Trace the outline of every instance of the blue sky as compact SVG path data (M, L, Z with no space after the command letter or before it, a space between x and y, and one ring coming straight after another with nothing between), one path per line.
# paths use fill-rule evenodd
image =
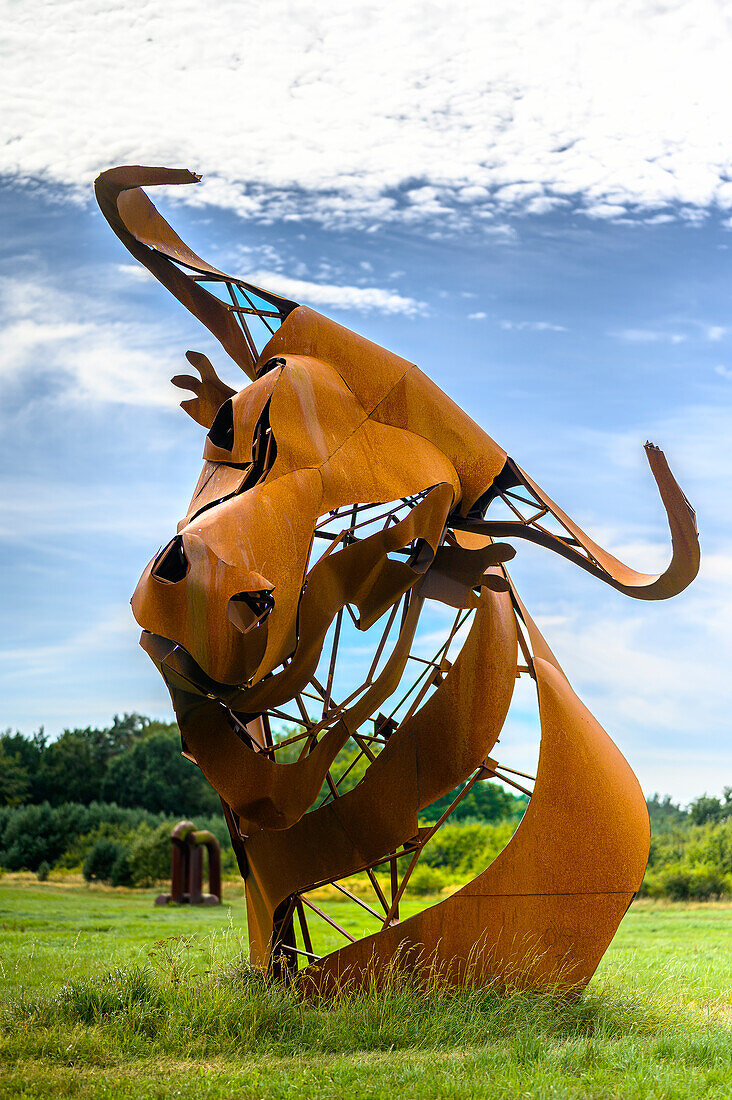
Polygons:
M472 33L457 32L448 5L352 6L214 3L203 26L198 5L86 3L12 5L0 96L10 139L0 149L2 391L0 724L25 730L103 723L125 709L169 717L169 701L158 674L139 648L128 601L143 565L174 531L198 475L204 432L176 407L181 394L168 384L188 348L204 351L231 385L245 380L219 347L122 249L91 201L91 183L98 170L126 161L187 167L205 173L202 186L153 196L183 238L208 260L306 303L415 362L464 407L594 538L640 570L663 568L668 550L662 510L642 451L646 438L660 445L697 512L704 556L700 577L681 597L658 605L631 601L537 547L521 544L511 572L577 690L632 762L644 786L685 800L732 782L729 675L732 646L732 550L730 540L732 357L732 138L729 117L729 28L723 5L561 4L468 6ZM519 767L535 753L531 699L523 688L505 738Z

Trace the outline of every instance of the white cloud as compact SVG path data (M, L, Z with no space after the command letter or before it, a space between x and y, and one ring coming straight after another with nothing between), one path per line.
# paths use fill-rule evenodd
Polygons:
M409 316L424 315L428 312L426 304L413 298L403 296L392 290L382 288L318 283L300 279L291 278L272 271L258 271L246 276L248 281L301 302L331 306L339 309L366 312L376 311L387 314L403 314Z
M732 369L726 366L719 364L721 365L716 365L714 369L717 374L726 379L732 380Z
M728 553L703 553L701 572L686 593L669 603L646 604L609 599L595 607L586 600L573 601L570 588L557 606L547 605L546 612L535 616L578 694L628 756L646 791L673 789L676 797L691 798L706 790L718 791L729 779L732 757L728 734L728 715L722 701L727 667L732 650L732 556ZM653 562L643 547L611 547L633 564L661 567L668 559L668 550L651 546Z
M610 220L624 217L626 213L626 208L622 205L603 202L599 202L584 207L584 213L589 217L599 219L606 219Z
M544 321L519 321L503 320L499 322L501 328L508 331L525 331L523 330L538 331L566 332L567 328L564 326Z
M724 339L730 330L726 326L691 317L678 316L669 318L667 324L676 328L629 328L611 332L607 334L624 342L641 344L658 343L681 344L690 339L701 340L718 343ZM678 331L678 327L687 328L686 332Z
M529 5L512 0L465 0L458 20L447 1L343 5L331 0L315 5L281 0L219 0L204 11L194 0L117 3L112 0L29 0L23 5L3 0L5 34L0 79L5 139L0 148L0 172L26 180L34 178L87 196L92 178L103 167L126 162L189 165L207 176L202 187L188 189L184 201L224 207L247 217L314 217L329 224L370 225L383 220L434 221L446 228L492 212L540 212L570 201L591 218L668 217L674 210L693 220L712 206L727 211L732 203L728 173L732 131L730 112L730 29L725 5L711 0L678 0L672 4L538 0Z
M155 282L155 278L148 269L137 263L131 264L118 264L114 265L115 270L122 276L135 282L143 282L148 281Z
M484 311L477 311L468 315L468 320L481 321L486 319L487 315Z
M0 278L0 324L3 330L3 354L0 360L0 377L6 388L16 382L35 378L43 380L46 391L68 396L77 404L84 401L176 407L176 392L169 384L169 378L181 370L181 358L170 353L169 333L160 325L116 321L90 290L82 320L78 320L80 310L78 297L61 289L49 279L16 277Z
M685 341L687 338L685 334L645 329L624 329L610 334L618 339L632 343L655 343L662 342L674 344L679 344Z
M552 555L517 541L517 556L510 568L522 597L542 629L577 692L627 756L647 791L671 791L676 798L689 799L706 790L717 794L732 774L726 683L732 655L732 563L726 518L718 505L732 493L732 438L729 402L685 407L660 418L639 398L635 422L619 433L583 430L569 424L564 435L540 435L535 447L521 453L521 463L592 538L634 569L653 573L664 569L672 556L666 518L639 443L648 437L664 448L672 470L696 511L702 551L700 573L686 592L671 600L649 603L626 599Z

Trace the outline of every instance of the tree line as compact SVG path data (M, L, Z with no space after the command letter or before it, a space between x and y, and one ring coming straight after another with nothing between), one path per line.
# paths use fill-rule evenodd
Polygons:
M180 734L176 723L164 723L133 713L115 717L111 725L105 728L88 727L64 730L55 740L50 740L43 729L29 736L7 730L0 737L0 805L9 806L74 803L85 806L95 802L109 802L121 807L144 809L152 813L187 815L216 813L220 806L219 799L197 767L180 755Z
M220 837L226 871L237 873L218 797L197 767L181 756L179 727L134 713L115 718L109 727L68 729L53 741L41 730L29 736L8 730L0 736L0 869L34 871L42 878L53 870L84 871L87 878L122 885L145 885L168 875L170 828L181 817L189 817ZM732 787L726 787L721 798L702 795L685 807L655 793L647 802L652 830L651 852L642 894L680 900L712 898L732 894ZM432 892L465 881L482 870L508 842L528 803L526 796L515 796L493 782L479 782L463 798L425 850L412 880L415 892ZM350 742L339 757L339 771L348 773L340 787L342 794L360 782L368 762ZM420 824L435 823L462 790L463 784L420 813ZM295 731L283 727L278 736L285 738ZM324 785L315 804L329 794Z

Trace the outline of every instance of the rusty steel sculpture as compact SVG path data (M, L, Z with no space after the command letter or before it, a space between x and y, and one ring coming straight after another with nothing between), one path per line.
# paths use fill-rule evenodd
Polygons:
M216 838L209 830L197 830L193 822L184 819L173 828L171 835L171 892L156 896L155 905L177 904L204 905L219 905L222 897L220 844ZM209 893L203 892L203 854L205 850L208 857Z
M178 532L146 568L131 602L145 648L169 687L186 755L197 764L221 798L246 889L251 960L284 976L299 971L319 991L343 981L379 981L399 953L412 952L415 966L439 965L450 982L512 981L532 987L553 981L579 990L589 981L641 882L649 853L649 821L641 789L625 758L571 689L559 663L521 601L504 566L516 550L498 538L526 539L558 554L628 596L653 601L679 594L699 571L699 549L694 512L673 477L661 450L648 443L645 451L669 520L672 562L660 576L637 573L592 541L500 447L415 366L302 305L226 274L203 261L176 235L142 190L144 186L198 182L189 171L133 166L107 170L95 183L101 211L126 248L205 325L252 382L236 392L218 378L206 355L188 351L187 358L200 377L178 376L172 382L194 395L181 406L207 430L200 478ZM496 777L532 794L522 822L504 851L468 885L418 915L399 920L399 903L410 875L435 827L419 827L419 812L464 783L451 808L479 780ZM532 677L537 690L542 738L533 794L521 773L491 758L519 676ZM329 883L370 913L375 932L357 941L320 909L308 893ZM426 600L453 608L455 617L431 660L415 650L416 630ZM336 666L345 633L356 628L375 639L356 682L345 692ZM323 958L314 953L308 919L326 919L349 942ZM345 748L369 766L353 789L342 790ZM352 894L341 881L361 871L371 880L373 905ZM266 347L257 349L257 325L266 332ZM391 891L376 872L390 871ZM282 721L297 727L283 738Z

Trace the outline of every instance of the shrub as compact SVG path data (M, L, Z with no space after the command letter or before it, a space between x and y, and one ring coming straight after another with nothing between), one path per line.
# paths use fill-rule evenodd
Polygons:
M463 823L449 823L443 826L427 844L422 859L428 866L447 869L454 875L465 880L484 870L509 841L516 827L515 821L484 823L475 821Z
M133 885L133 878L129 860L128 853L123 850L118 856L111 870L110 881L112 886L129 886Z
M113 870L117 862L124 853L122 846L116 842L108 839L103 839L96 842L89 853L84 863L83 870L84 877L88 882L92 881L111 882Z
M729 890L729 879L715 867L707 864L697 864L692 866L677 864L666 868L659 877L663 893L672 900L682 901L691 900L707 900L713 897L720 897Z
M701 830L694 830L700 834L690 846L690 852L693 856L695 862L712 865L724 874L732 875L732 818L728 818L717 825L710 825Z
M449 868L454 871L458 871L471 862L476 852L483 847L489 826L476 822L471 822L464 825L448 823L443 826L427 844L422 859L428 866L436 868Z
M89 832L75 837L70 841L68 846L58 861L56 866L72 869L82 868L89 853L98 841L107 840L113 841L126 851L132 846L138 828L147 828L149 823L145 822L132 827L103 821Z
M49 863L43 860L36 871L38 882L43 882L47 881L51 869Z
M468 866L471 875L477 875L487 868L506 846L509 842L516 828L516 823L512 821L495 822L487 827L484 836L484 842L482 848L476 849Z
M425 895L439 892L447 883L446 875L442 871L435 867L419 863L408 881L408 891L416 895Z
M131 844L128 856L131 880L135 886L149 886L160 880L169 878L171 863L171 823L164 822L153 829L145 825L139 827Z
M6 817L2 840L2 850L0 857L3 866L10 870L23 870L36 871L44 860L52 866L64 851L72 834L68 818L60 817L57 811L47 803L16 808Z
M0 807L0 866L12 870L36 871L41 862L47 862L51 867L60 865L69 868L82 867L87 856L98 839L113 839L124 845L131 843L132 835L140 824L155 826L164 820L162 814L154 814L138 808L123 808L114 804L92 803L88 806L69 802L55 807L43 803L15 808Z

